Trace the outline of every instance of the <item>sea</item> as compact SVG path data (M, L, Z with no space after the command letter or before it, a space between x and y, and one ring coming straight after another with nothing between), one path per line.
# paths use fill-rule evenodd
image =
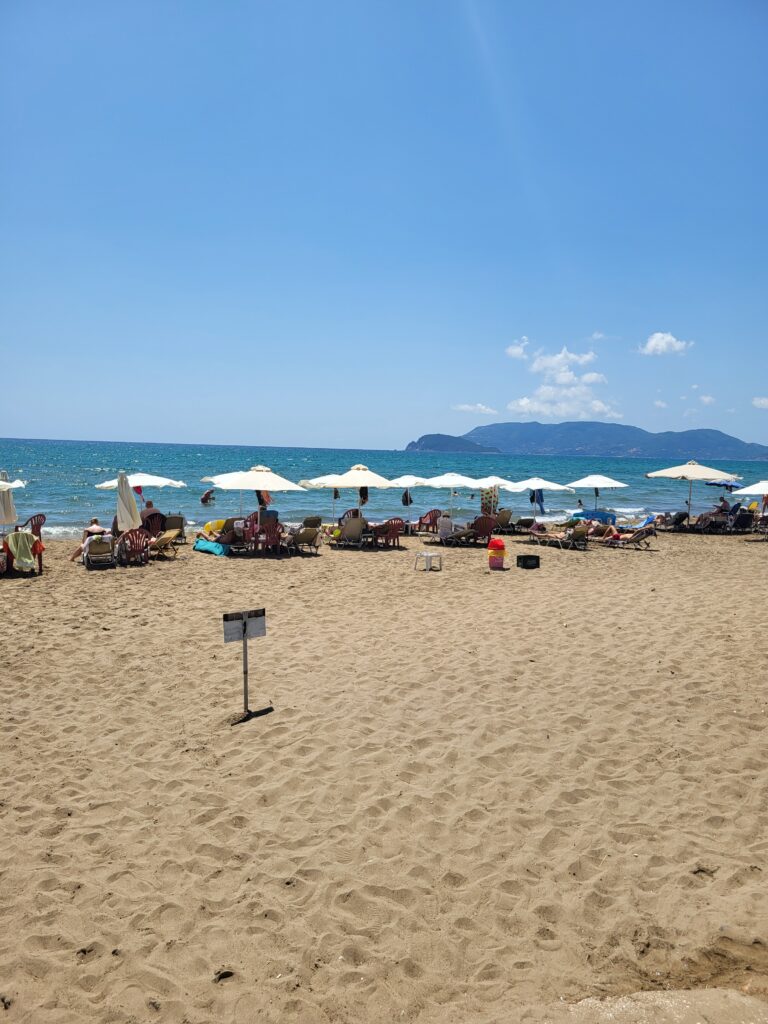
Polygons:
M12 491L20 522L39 511L47 515L44 537L77 537L93 515L109 523L116 510L116 492L96 490L97 484L116 477L119 470L145 472L186 482L185 489L146 490L144 497L149 498L165 513L182 513L193 526L213 519L255 510L253 493L217 491L215 505L203 506L199 499L208 486L200 481L204 477L262 465L295 482L325 474L342 472L360 463L389 479L408 474L429 478L451 471L475 478L495 475L515 481L536 476L563 484L596 472L628 484L626 488L602 492L596 505L616 512L620 521L631 523L650 513L681 511L688 496L688 484L672 480L646 479L645 473L676 463L644 459L409 452L401 451L24 439L0 439L0 469L27 482L25 488ZM455 522L479 514L480 493L462 490L451 496L450 491L420 487L411 489L412 506L403 508L401 490L371 490L365 515L375 520L397 515L412 519L432 508L453 507ZM297 523L306 515L337 516L358 502L356 491L344 492L335 503L329 490L273 494L273 504L285 524ZM588 509L596 504L593 491L545 494L545 521L561 521L576 509L578 497ZM764 463L732 461L728 463L699 459L724 473L741 476L745 485L764 477ZM693 511L702 511L712 505L722 492L705 484L693 484ZM501 492L501 504L522 515L532 512L528 493Z

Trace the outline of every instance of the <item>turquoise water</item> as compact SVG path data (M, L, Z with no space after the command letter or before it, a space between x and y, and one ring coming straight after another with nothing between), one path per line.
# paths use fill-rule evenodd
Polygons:
M46 535L75 536L92 515L111 521L116 505L115 492L95 490L96 484L115 477L121 468L129 472L143 471L186 481L186 490L167 489L145 492L164 512L181 512L195 523L241 511L239 492L217 492L216 506L202 507L199 498L207 487L199 481L205 476L264 465L293 481L346 470L358 462L390 479L407 473L431 477L451 470L476 478L495 474L515 481L536 475L562 484L596 472L628 483L627 489L604 492L599 504L632 518L651 512L680 510L689 492L686 483L645 479L644 474L669 463L656 464L644 459L540 456L436 454L350 449L278 448L261 447L0 439L0 468L27 481L27 487L13 492L20 520L38 511L47 514ZM331 517L332 501L329 491L274 494L274 505L284 522L295 522L312 513ZM371 491L367 512L371 519L406 513L400 502L401 490ZM545 495L546 518L557 519L575 508L579 496L589 508L594 496L590 493ZM411 519L427 509L448 505L448 492L419 488L412 490L413 504L408 511ZM742 475L745 485L765 477L765 463L752 462L713 463L715 467ZM479 498L463 491L452 501L458 517L470 517L479 511ZM721 492L703 484L693 485L693 511L712 505ZM528 494L502 494L502 503L521 514L531 511ZM356 492L344 492L336 506L336 514L357 503ZM253 494L243 494L244 511L254 510Z

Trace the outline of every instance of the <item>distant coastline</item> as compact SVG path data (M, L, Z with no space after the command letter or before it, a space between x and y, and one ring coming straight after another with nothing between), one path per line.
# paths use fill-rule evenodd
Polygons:
M736 459L742 461L768 461L768 446L745 441L717 430L699 429L653 433L631 425L594 421L574 421L555 424L544 424L536 422L514 422L490 424L477 427L463 435L425 434L405 447L406 452L481 454L512 454L522 456L582 456L598 458L647 458L686 461L690 459Z

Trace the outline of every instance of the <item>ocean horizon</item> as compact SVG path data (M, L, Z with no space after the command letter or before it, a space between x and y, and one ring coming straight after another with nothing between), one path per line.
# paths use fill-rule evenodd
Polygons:
M293 447L51 439L0 438L0 468L28 482L26 487L13 492L20 522L38 511L46 514L45 532L50 537L75 537L92 516L110 521L115 511L115 492L96 490L96 484L115 477L119 470L147 472L185 481L186 489L148 489L146 494L163 512L183 513L192 525L230 514L252 511L253 495L236 492L217 491L216 504L205 507L199 501L206 488L200 478L261 464L296 482L323 474L341 472L360 462L389 479L409 473L429 478L452 470L470 477L497 475L515 481L537 475L562 484L590 473L600 473L626 483L628 487L603 492L598 503L630 521L652 512L669 512L684 508L688 486L678 481L645 479L645 473L663 467L646 458L574 456L521 456L487 453L432 453L385 449ZM309 514L337 515L357 502L356 491L343 492L334 504L330 490L274 494L274 506L286 523L297 522ZM419 487L411 489L412 506L403 507L401 490L371 490L367 513L373 520L400 514L410 519L431 508L451 505L449 491ZM579 497L588 509L594 500L592 491L545 494L545 520L556 521L575 511ZM470 518L479 512L479 494L462 490L451 499L456 518ZM712 462L715 468L742 476L745 486L761 474L755 461ZM719 495L718 489L695 483L693 493L693 511L711 506ZM502 492L502 504L522 515L531 509L528 493Z

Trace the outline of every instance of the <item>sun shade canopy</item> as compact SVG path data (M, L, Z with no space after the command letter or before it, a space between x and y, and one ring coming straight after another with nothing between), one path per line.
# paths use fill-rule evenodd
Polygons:
M620 488L627 487L627 484L599 474L593 474L569 483L568 486L575 489L580 488L596 488L601 489Z
M663 478L690 481L709 481L717 479L722 479L726 476L735 479L742 478L726 472L722 470L700 465L694 459L685 464L647 473L645 478Z
M558 491L565 492L572 491L572 487L567 485L563 485L542 479L538 477L534 477L507 485L503 489L513 492L522 492L527 490Z
M129 474L125 477L130 488L139 487L156 487L160 488L165 487L182 488L187 486L184 482L140 472L138 473ZM96 489L104 489L113 490L118 488L119 478L96 485Z
M768 494L768 480L763 480L733 492L733 496L762 496Z
M508 487L509 485L513 485L514 482L494 475L476 480L476 485L481 488L500 487Z
M255 490L274 492L283 491L303 491L305 488L274 473L270 468L263 466L255 466L246 471L238 471L202 478L201 482L208 483L219 489L240 491Z
M396 487L411 488L426 486L432 486L427 478L406 474L391 480L391 484Z
M336 481L327 486L339 488L358 488L362 487L375 488L390 488L398 485L394 484L389 480L369 469L361 464L357 464L344 473L331 477Z
M142 522L136 503L135 497L129 479L125 473L121 471L117 481L117 512L116 516L118 529L123 532L140 527Z
M438 489L447 488L461 488L478 489L480 485L479 481L457 473L451 472L446 473L432 478L427 478L426 484L431 487Z

